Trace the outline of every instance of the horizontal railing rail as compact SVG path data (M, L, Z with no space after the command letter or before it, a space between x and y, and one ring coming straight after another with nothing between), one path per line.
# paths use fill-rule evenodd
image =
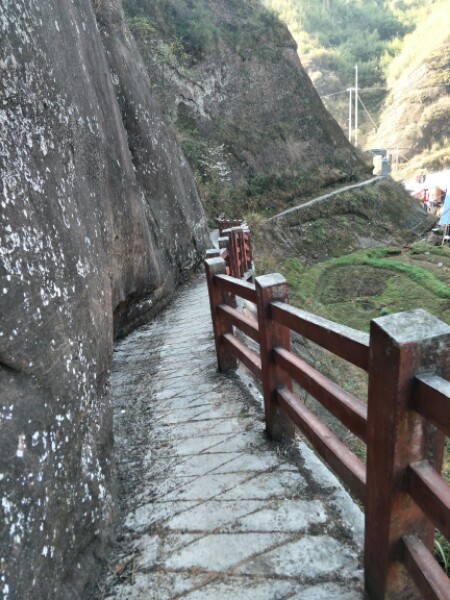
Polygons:
M415 386L413 398L412 408L422 416L439 428L445 435L450 436L450 382L435 374L424 374L415 378Z
M274 363L285 371L292 379L317 400L349 429L363 441L367 441L367 406L351 394L343 389L300 358L282 348L275 348L273 357Z
M369 335L313 315L288 305L287 282L279 275L257 277L254 285L228 275L226 262L218 255L205 261L219 370L225 371L236 368L238 359L262 382L267 432L272 436L292 435L294 425L302 432L355 496L365 504L366 521L365 542L365 569L366 591L373 600L404 598L450 599L450 581L431 554L435 526L448 540L450 535L450 486L440 475L445 434L450 434L450 328L422 310L383 317L372 321ZM369 389L367 405L290 351L291 332L297 333L369 374ZM293 390L293 381L317 400L349 430L367 444L367 466L311 411ZM236 296L255 305L257 321L236 309ZM259 354L235 334L236 328L259 345Z
M277 392L277 401L296 425L308 439L322 457L342 479L359 500L364 501L366 492L366 469L364 465L331 430L314 415L297 396L285 388L280 388Z

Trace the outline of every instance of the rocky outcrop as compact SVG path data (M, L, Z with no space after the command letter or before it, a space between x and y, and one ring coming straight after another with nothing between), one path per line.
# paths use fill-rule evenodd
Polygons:
M177 282L198 262L206 243L206 225L189 168L151 94L148 79L118 2L95 1L96 14L89 0L8 0L0 6L0 160L2 181L0 223L0 395L0 595L4 600L89 598L89 586L102 560L103 549L114 515L114 467L111 459L112 431L108 377L114 331L119 335L160 308L169 298Z
M339 126L326 110L298 58L295 43L287 28L257 0L247 2L230 0L197 0L195 16L187 0L159 0L147 3L125 0L124 4L144 55L151 79L176 127L183 145L204 191L205 209L212 215L222 211L221 206L229 206L239 187L243 189L235 204L235 212L257 208L263 210L274 208L282 209L294 197L311 192L319 187L351 176L361 163ZM228 196L222 192L228 186Z
M421 168L436 171L449 167L450 155L448 140L450 136L450 84L449 74L450 64L450 31L443 25L450 17L450 5L443 1L430 6L427 18L420 22L415 31L405 38L402 51L391 64L388 81L389 93L380 116L380 127L371 141L372 147L387 147L394 156L398 155L401 166L407 167L406 175L411 175Z

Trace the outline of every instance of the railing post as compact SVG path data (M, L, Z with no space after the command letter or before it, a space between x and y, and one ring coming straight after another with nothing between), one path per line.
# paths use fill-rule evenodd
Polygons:
M245 230L243 234L243 238L244 258L244 270L246 271L250 270L251 266L250 247L249 231Z
M418 535L431 551L433 542L434 528L407 493L407 472L409 464L427 459L440 471L442 461L443 436L438 430L410 409L414 376L427 371L449 371L449 358L450 328L423 310L415 310L375 319L371 322L369 372L367 468L365 550L365 580L366 590L371 600L414 600L421 597L401 563L402 544L400 539L407 534Z
M293 437L295 433L295 428L293 424L281 411L276 402L276 386L284 386L292 390L292 379L274 365L272 349L279 346L290 351L290 333L289 329L272 321L271 317L270 302L275 301L288 302L288 289L287 282L279 273L257 277L255 281L257 300L258 319L260 340L260 351L262 371L264 403L267 434L276 439L284 437Z
M239 277L236 272L236 258L235 239L233 235L233 231L231 228L223 229L222 235L228 239L228 243L227 248L228 246L229 261L227 265L229 268L229 275L235 277Z
M220 249L216 248L212 248L214 249L210 249L206 250L206 259L214 258L216 257L220 257Z
M241 238L242 230L239 226L232 229L232 234L235 240L236 264L237 272L236 277L241 278L242 276L242 257Z
M239 233L236 228L232 228L230 238L230 251L231 255L230 258L231 270L231 274L233 277L240 278L239 253L239 236L238 238Z
M220 304L230 304L231 300L231 296L222 291L216 284L215 280L215 276L221 274L226 274L226 268L225 261L221 258L211 258L205 260L205 264L211 312L218 365L218 369L223 372L236 369L237 363L236 358L223 346L223 335L226 333L232 333L232 328L220 314L217 309Z
M219 249L225 249L227 254L225 261L226 263L227 270L227 274L231 274L230 261L230 247L229 236L224 236L218 238Z

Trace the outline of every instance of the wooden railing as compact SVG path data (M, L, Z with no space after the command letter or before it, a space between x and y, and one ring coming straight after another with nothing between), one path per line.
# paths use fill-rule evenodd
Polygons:
M232 223L233 226L219 230L220 236L218 240L219 248L207 251L207 258L220 256L225 261L227 270L227 274L237 278L241 278L245 277L249 280L253 275L253 269L252 252L249 229L242 221L227 221L226 224ZM223 225L224 221L218 221Z
M216 219L218 226L220 236L222 236L224 231L227 229L230 229L236 227L242 227L243 223L243 221L234 219L219 218L217 219Z
M206 260L206 270L219 370L224 371L236 368L238 359L262 382L267 433L274 437L293 435L295 424L365 507L365 589L372 600L425 598L442 600L450 598L450 581L432 555L434 527L450 540L450 485L441 478L444 436L450 434L450 327L421 309L379 318L372 321L369 335L312 315L289 305L287 282L278 274L256 277L255 285L227 275L227 264L220 255ZM292 330L369 373L369 389L367 405L289 351ZM310 411L293 391L294 381L315 398L368 446L366 465ZM257 306L257 320L245 316L235 308L235 295L253 303ZM236 327L259 345L259 353L251 349L233 332Z

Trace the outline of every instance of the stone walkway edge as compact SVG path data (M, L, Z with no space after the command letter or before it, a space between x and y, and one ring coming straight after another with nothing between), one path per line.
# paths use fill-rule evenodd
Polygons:
M122 525L106 579L99 587L96 597L108 600L213 600L357 600L363 598L362 567L363 519L360 511L338 481L304 443L297 441L289 447L276 444L266 437L260 396L251 381L244 376L218 374L205 278L201 277L180 290L174 302L152 322L137 330L117 345L111 379L115 408L115 439L122 514Z

